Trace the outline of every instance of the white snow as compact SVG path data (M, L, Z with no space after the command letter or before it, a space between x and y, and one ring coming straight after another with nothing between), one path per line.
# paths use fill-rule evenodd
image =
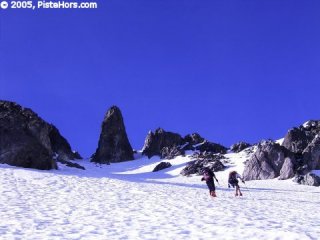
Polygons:
M234 197L234 189L227 189L227 176L229 171L234 169L242 173L243 163L248 157L244 151L238 154L232 153L226 155L230 160L229 168L225 171L215 173L220 183L217 187L217 198L213 199L209 196L205 183L200 181L201 176L183 177L178 174L190 159L186 157L178 157L173 160L168 160L173 166L165 170L154 173L150 171L162 160L156 157L150 159L144 158L128 162L101 166L93 164L86 160L80 162L87 170L74 169L60 165L61 170L41 171L11 167L6 165L0 165L0 239L140 239L277 239L320 239L320 216L318 212L320 201L320 188L295 184L290 180L281 181L276 179L263 181L252 181L242 184L243 197Z
M195 146L195 148L200 146L204 144L205 142L206 144L206 140L203 141L203 142L193 145L194 148Z
M310 125L310 121L307 121L301 125L305 128L306 128Z
M306 121L302 126L305 128L309 128L311 126L315 126L316 123L314 121L310 120L308 121Z
M279 145L283 145L282 144L284 140L284 138L282 138L275 141L275 142L279 144Z

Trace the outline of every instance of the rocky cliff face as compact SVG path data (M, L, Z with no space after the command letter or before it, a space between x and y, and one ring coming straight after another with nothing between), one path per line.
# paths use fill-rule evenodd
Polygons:
M311 120L300 126L296 128L293 128L289 130L285 137L282 145L294 153L299 161L298 174L300 170L300 172L304 174L309 171L316 169L320 169L320 121Z
M182 155L188 150L196 150L201 152L222 153L226 153L227 148L219 144L210 142L201 137L199 134L195 133L187 135L184 138L180 135L176 133L166 131L160 128L159 128L154 132L150 131L147 136L145 142L143 149L143 154L149 157L158 155L162 158L170 159L177 156Z
M320 121L311 120L300 126L290 129L286 135L281 146L271 141L263 142L258 145L256 151L246 164L243 175L246 180L251 180L266 179L278 177L281 179L287 179L296 176L296 179L311 178L305 177L313 170L320 169ZM313 181L297 181L303 184L309 184Z
M290 151L276 143L272 141L263 141L258 144L256 152L254 153L246 164L243 176L245 180L257 180L270 179L275 178L280 176L280 173L284 163L286 161L291 163L296 161L295 160L294 156ZM287 173L287 172L294 169L288 169L290 170L283 169L282 173L284 177Z
M143 154L149 157L149 158L156 155L161 155L162 152L164 152L164 147L166 152L170 152L172 148L176 148L182 145L183 143L183 138L178 134L166 131L161 128L157 128L155 132L149 131L149 132L145 140L144 146L142 150ZM164 153L163 155L162 153L163 157L165 157Z
M134 159L133 154L133 150L130 144L127 136L123 119L121 112L119 108L114 106L108 110L102 123L102 128L99 141L97 150L93 156L91 161L103 164L107 164L116 162L120 162Z
M56 127L46 122L30 109L21 107L21 106L15 103L7 101L0 101L0 163L4 163L15 166L45 170L53 169L57 168L56 159L68 160L69 159L78 159L82 157L79 154L72 151L70 145L65 138L61 135Z
M240 141L240 142L233 144L230 148L230 150L236 153L238 153L242 151L247 148L251 147L251 144L244 142Z
M307 147L309 141L310 142L312 140L312 136L307 136L305 132L301 129L297 128L292 128L294 129L289 130L284 139L282 146L286 147L289 150L295 153L302 153L305 148Z
M314 138L303 151L302 153L303 159L303 164L306 165L309 170L311 170L320 169L320 135L316 135Z

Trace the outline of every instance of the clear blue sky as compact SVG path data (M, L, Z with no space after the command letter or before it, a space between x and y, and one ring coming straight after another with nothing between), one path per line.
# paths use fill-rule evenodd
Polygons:
M182 134L198 132L211 141L221 143L228 146L237 141L242 140L253 143L262 139L283 137L289 128L296 126L309 119L319 119L320 69L320 1L267 0L263 1L167 0L100 0L98 10L0 10L0 99L15 101L36 111L41 117L57 126L73 147L85 156L91 155L97 147L101 123L106 110L113 105L119 106L123 113L129 139L134 148L141 149L148 130L159 127Z

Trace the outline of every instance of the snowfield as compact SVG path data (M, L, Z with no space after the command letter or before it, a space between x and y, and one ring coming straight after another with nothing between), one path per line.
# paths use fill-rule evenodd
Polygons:
M0 165L0 239L143 239L291 239L320 239L320 215L318 210L320 205L320 188L300 185L288 180L281 180L251 181L241 185L244 197L234 197L234 190L227 187L227 176L230 170L235 169L242 173L243 163L247 158L246 152L237 154L231 153L226 155L231 161L229 169L215 173L220 183L217 187L217 198L213 199L209 196L206 184L200 181L201 176L183 177L178 174L190 159L186 157L178 157L170 161L174 167L155 173L150 171L161 161L156 157L149 159L141 157L133 161L109 165L96 165L82 159L79 163L86 167L85 171L60 165L60 169L52 171L40 171Z

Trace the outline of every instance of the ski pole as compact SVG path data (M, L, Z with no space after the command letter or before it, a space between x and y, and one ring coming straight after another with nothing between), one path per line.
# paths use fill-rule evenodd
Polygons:
M251 195L251 194L248 188L245 183L244 181L244 186L249 195L250 197Z
M216 182L217 182L219 186L221 186L218 180L216 178Z

